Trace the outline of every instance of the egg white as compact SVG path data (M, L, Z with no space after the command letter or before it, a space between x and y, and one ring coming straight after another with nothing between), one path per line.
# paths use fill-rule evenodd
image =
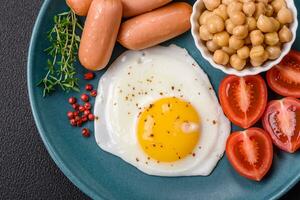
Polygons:
M100 148L121 158L145 173L152 175L165 176L178 176L209 175L212 171L223 154L225 149L226 140L230 132L230 123L224 115L210 82L207 76L185 49L183 49L175 45L167 47L158 46L141 51L127 51L120 56L109 68L99 81L98 92L94 110L95 114L98 118L95 122L95 135L96 141ZM156 100L166 97L176 97L191 103L200 115L201 121L201 134L199 142L194 151L195 156L191 155L172 163L159 163L152 159L149 160L137 141L136 131L138 114Z

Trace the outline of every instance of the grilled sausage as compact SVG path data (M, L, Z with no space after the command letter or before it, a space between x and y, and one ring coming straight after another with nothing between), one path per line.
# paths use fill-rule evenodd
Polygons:
M79 59L82 65L86 68L90 70L99 70L104 68L108 63L112 53L116 40L122 16L122 5L121 0L93 0L88 13L83 31L79 49Z
M78 15L81 16L86 16L87 14L92 1L93 0L66 0L67 5Z
M191 26L190 23L190 16L192 12L192 8L189 4L181 2L173 3L166 6L144 14L135 17L128 20L121 24L121 25L118 37L118 42L125 47L129 49L135 50L139 50L153 46L168 40L177 36L189 30Z
M168 3L172 1L173 0L122 0L123 6L123 16L126 17L130 17L145 13L152 10L163 6Z

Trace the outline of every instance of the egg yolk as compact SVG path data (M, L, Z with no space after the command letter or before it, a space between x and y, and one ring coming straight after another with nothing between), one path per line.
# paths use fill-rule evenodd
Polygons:
M137 135L139 144L145 153L151 158L159 162L173 162L181 159L193 153L193 151L198 143L200 138L200 118L196 110L190 103L174 97L169 98L163 98L156 101L147 108L139 115L137 127Z

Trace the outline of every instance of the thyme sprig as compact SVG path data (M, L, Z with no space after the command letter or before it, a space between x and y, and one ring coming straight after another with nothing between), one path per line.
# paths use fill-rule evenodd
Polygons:
M51 44L45 51L52 57L47 62L47 72L45 76L41 80L38 85L43 87L43 97L55 91L60 88L64 91L71 91L69 90L79 91L78 82L78 78L75 77L76 71L74 64L76 60L80 41L80 36L76 34L78 30L82 31L82 27L79 23L77 17L73 11L69 11L54 16L54 25L52 29L48 32L47 37Z

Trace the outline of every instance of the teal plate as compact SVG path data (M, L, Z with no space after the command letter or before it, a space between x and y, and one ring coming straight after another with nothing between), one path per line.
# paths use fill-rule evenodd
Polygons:
M49 45L46 38L46 33L52 25L53 16L68 9L63 0L45 0L38 17L34 28L29 51L28 64L28 85L31 105L36 123L43 141L52 158L67 177L86 194L94 199L151 200L161 200L204 199L208 200L213 199L277 199L297 183L300 178L300 153L290 154L275 149L273 166L270 172L263 181L259 182L250 181L238 175L229 164L225 155L209 177L181 177L173 178L148 176L120 159L101 150L97 145L93 137L86 139L81 136L80 129L71 127L66 117L66 112L71 109L67 101L68 97L79 93L66 94L62 92L58 92L46 98L42 98L42 89L35 86L45 72L47 56L43 50ZM190 33L187 33L164 44L174 43L182 47L186 48L209 76L215 90L217 89L220 81L226 75L212 67L202 57L196 48ZM113 53L112 61L125 50L117 44ZM97 85L99 79L105 70L97 72L97 80L93 80L92 84ZM77 69L79 76L86 71L78 64ZM300 49L300 38L298 37L293 48ZM280 97L270 92L272 99ZM93 123L88 123L88 127L93 130ZM80 85L84 87L85 83L81 78ZM300 2L297 1L296 5L300 7ZM233 131L239 128L233 126ZM195 1L187 1L191 4Z

